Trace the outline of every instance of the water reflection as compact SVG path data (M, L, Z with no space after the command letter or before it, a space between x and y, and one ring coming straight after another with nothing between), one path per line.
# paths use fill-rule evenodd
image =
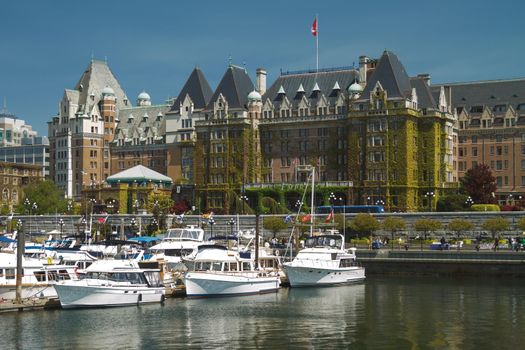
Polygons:
M168 299L164 305L104 309L28 312L0 315L3 329L0 345L1 349L20 348L73 348L92 349L125 348L347 348L395 349L416 348L444 349L487 348L522 348L525 339L522 333L525 328L525 287L522 280L406 278L372 278L361 284L341 287L284 289L274 294L233 298L201 299Z

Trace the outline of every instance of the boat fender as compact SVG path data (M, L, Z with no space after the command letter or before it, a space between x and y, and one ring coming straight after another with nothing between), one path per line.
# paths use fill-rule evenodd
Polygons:
M279 250L277 248L274 253L276 256L279 256L280 254Z
M138 297L137 301L139 304L142 300L142 294L139 294Z
M161 303L164 303L165 299L165 295L163 294L161 297Z

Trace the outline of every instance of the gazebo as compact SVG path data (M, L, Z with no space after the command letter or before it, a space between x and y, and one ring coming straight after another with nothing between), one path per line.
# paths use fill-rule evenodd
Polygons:
M155 191L170 196L173 183L171 178L146 167L141 165L138 165L108 177L103 185L84 190L84 199L93 203L94 211L96 213L104 211L110 213L138 213L139 209L143 207L150 192Z

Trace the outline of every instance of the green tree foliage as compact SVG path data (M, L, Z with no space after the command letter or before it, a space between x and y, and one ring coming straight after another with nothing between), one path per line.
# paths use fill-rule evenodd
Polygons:
M287 229L288 226L284 221L282 217L275 217L271 216L273 217L266 217L264 218L263 227L264 229L272 232L273 236L276 236L279 231Z
M29 213L29 209L31 208L31 214L46 214L65 213L67 210L67 202L62 191L57 188L54 182L45 180L28 186L24 188L24 197L16 207L16 213ZM32 206L33 202L37 204L37 208L33 210ZM28 198L29 205L24 205L25 199Z
M406 224L403 218L391 216L389 216L383 221L382 225L384 230L390 232L391 234L391 244L392 250L394 245L394 240L396 232L400 231L405 229Z
M519 219L516 224L517 228L521 230L521 231L525 231L525 217L523 217Z
M146 209L151 213L158 224L158 229L162 229L166 228L166 218L168 213L170 209L173 205L173 202L169 195L166 195L160 192L152 191L148 196L146 205Z
M461 181L462 186L469 196L470 195L475 203L486 204L490 204L497 203L494 194L496 192L497 188L496 180L487 164L479 164L467 171Z
M436 208L437 212L450 212L465 211L469 209L466 203L467 199L467 196L462 194L455 194L439 198Z
M377 219L373 216L365 213L361 213L356 215L349 225L352 230L356 232L361 236L371 236L376 230L380 228L380 224Z
M458 239L459 241L461 233L472 230L474 227L473 223L467 220L457 218L459 219L454 219L448 223L447 228L451 231L455 232Z
M432 232L433 233L438 230L442 228L442 224L440 222L433 219L425 218L421 218L414 222L413 227L416 231L423 233L423 234L424 235L420 236L421 244L421 250L423 247L423 237L426 241L428 233Z
M488 219L482 224L482 228L485 230L490 232L493 238L497 237L496 236L499 232L507 230L509 227L509 222L505 219L501 217L495 217L497 218L492 218Z

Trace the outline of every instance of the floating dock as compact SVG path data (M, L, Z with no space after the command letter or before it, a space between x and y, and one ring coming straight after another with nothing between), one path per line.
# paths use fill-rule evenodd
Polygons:
M30 311L48 309L55 309L60 308L60 301L56 298L31 298L27 299L23 299L20 304L13 300L8 300L0 301L0 313L11 312Z

